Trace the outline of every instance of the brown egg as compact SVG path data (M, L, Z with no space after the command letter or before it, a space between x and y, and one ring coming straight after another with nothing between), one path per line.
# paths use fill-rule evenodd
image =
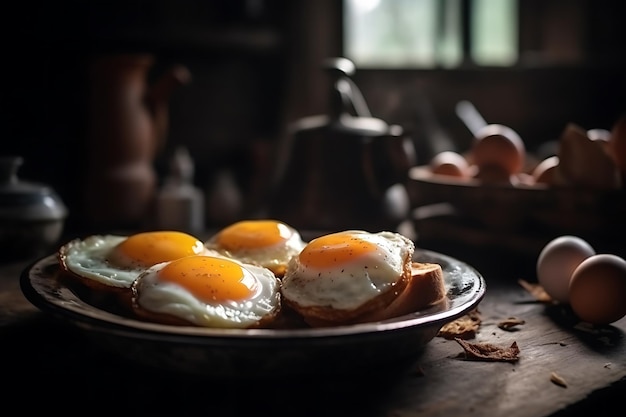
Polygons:
M541 161L535 168L532 172L532 176L534 179L535 183L549 184L549 185L557 183L557 175L558 170L559 160L558 156L550 156Z
M459 177L467 177L469 165L465 157L458 153L453 151L444 151L435 155L431 160L429 164L431 171L435 174Z
M596 254L585 259L574 269L569 286L569 300L573 311L583 321L597 325L604 325L612 323L620 319L626 315L626 260L616 255L608 254Z
M471 151L473 163L481 169L486 166L496 166L500 167L510 175L515 175L522 171L524 165L526 153L524 143L518 134L513 130L507 126L496 124L491 124L485 126L478 131L475 137Z
M484 183L489 184L506 184L513 185L519 182L518 181L516 175L510 174L508 170L501 166L497 165L483 165L481 166L475 166L475 169L473 177L479 180Z
M525 172L521 172L515 176L513 177L518 179L516 180L518 181L511 181L513 182L517 182L517 185L521 185L530 186L536 185L536 182L534 178L531 174Z

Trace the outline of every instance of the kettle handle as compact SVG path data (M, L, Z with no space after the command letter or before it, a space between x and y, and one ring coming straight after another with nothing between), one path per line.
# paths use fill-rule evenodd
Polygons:
M371 113L362 93L351 77L355 72L355 65L351 60L341 57L331 58L324 61L323 68L333 77L332 88L333 86L332 95L333 99L332 103L332 115L336 118L347 112L351 112L358 117L371 117Z
M23 163L23 157L19 156L8 156L4 157L0 157L0 184L6 184L10 185L18 182L17 172Z

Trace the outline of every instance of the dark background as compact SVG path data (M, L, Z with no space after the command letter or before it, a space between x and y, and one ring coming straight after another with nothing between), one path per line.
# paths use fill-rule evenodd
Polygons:
M157 59L150 76L155 78L172 64L183 64L191 71L192 81L174 92L170 101L170 126L165 147L155 158L154 165L162 179L170 152L179 143L188 146L196 163L195 183L210 195L218 174L228 172L235 180L243 199L239 210L228 214L232 217L247 215L263 204L278 144L287 124L303 116L327 112L328 81L318 67L323 58L341 55L341 2L332 0L312 1L295 0L145 1L57 1L29 0L2 6L2 52L5 78L0 91L2 134L0 154L21 154L26 160L20 171L21 178L51 184L70 208L69 228L90 227L83 223L81 200L86 163L86 138L90 117L88 110L90 61L100 53L152 53ZM472 101L489 122L506 124L518 131L531 151L557 137L569 121L587 128L609 128L626 107L626 62L624 49L626 2L577 0L521 1L520 11L520 64L513 68L476 68L469 63L458 70L394 70L358 69L355 78L375 116L403 126L412 134L421 163L431 157L433 126L440 128L455 147L463 149L472 137L454 114L454 104L464 98ZM218 221L207 214L207 225Z

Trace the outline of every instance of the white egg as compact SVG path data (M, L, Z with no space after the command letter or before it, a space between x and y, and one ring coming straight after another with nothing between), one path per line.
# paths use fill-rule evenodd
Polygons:
M285 301L292 303L305 308L318 306L336 310L355 310L382 294L392 290L409 268L414 249L414 243L403 235L386 231L375 233L357 230L349 230L322 236L312 240L290 263L286 273L282 280L282 291Z
M176 260L155 265L141 274L133 284L133 307L140 316L167 323L170 318L190 325L225 328L244 328L257 327L275 317L280 308L279 280L269 269L254 265L246 264L227 258L201 255L181 258Z
M626 315L626 260L616 255L610 254L597 254L589 257L579 264L573 273L569 288L570 296L570 302L572 309L580 319L589 323L599 325L604 325L612 323L620 319Z
M92 283L108 287L127 289L142 271L155 264L185 256L208 253L202 242L193 236L181 232L171 231L156 231L135 234L131 236L107 235L93 235L83 239L75 239L62 246L59 250L59 258L62 269L81 278L86 283Z
M222 229L205 242L205 246L222 254L240 261L265 267L271 270L279 277L283 276L288 262L293 256L298 254L306 244L296 229L282 222L269 219L260 219L256 220L242 220Z
M560 302L565 303L569 303L569 287L571 278L573 272L583 260L595 254L594 248L586 241L580 237L568 235L564 235L556 238L547 243L541 251L537 261L536 269L538 282L553 299Z

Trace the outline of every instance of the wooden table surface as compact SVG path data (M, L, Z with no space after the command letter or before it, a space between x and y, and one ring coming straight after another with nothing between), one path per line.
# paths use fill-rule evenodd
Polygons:
M271 415L276 416L487 416L526 417L579 415L583 412L603 413L621 403L621 397L626 391L626 318L604 328L590 328L577 322L566 307L539 303L517 283L519 279L534 281L532 259L508 260L496 254L473 258L461 251L448 254L475 266L487 280L487 292L479 307L483 322L475 338L468 341L508 347L515 341L520 349L519 360L513 363L472 361L464 359L461 346L455 341L437 337L428 344L413 366L392 378L360 378L356 380L318 380L216 381L159 372L132 364L95 345L78 329L38 310L25 299L19 287L19 275L31 260L4 263L0 268L0 344L3 384L0 411L18 410L25 415L35 412L62 413L66 415L102 415L107 414L165 416ZM497 327L499 322L510 317L522 319L525 323L507 331ZM565 388L551 381L551 373L557 373L566 383Z

